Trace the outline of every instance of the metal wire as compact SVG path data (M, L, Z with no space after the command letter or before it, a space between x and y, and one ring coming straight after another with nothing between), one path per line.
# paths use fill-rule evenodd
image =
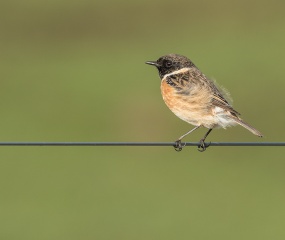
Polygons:
M175 142L0 142L0 146L175 146ZM267 146L285 146L285 142L209 142L204 144L211 146L258 146L262 147ZM188 146L200 146L200 142L186 142L181 144Z

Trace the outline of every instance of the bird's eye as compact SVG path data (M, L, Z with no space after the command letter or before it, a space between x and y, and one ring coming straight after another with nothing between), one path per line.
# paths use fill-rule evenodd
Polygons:
M167 60L164 62L164 66L167 68L168 68L172 67L173 63L171 61Z

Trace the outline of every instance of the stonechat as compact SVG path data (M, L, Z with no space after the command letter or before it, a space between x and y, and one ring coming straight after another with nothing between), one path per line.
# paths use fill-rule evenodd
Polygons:
M175 150L181 151L183 146L182 147L181 141L184 137L200 127L208 128L208 130L204 136L200 141L199 151L205 151L207 147L205 143L205 140L213 128L226 128L238 124L245 128L257 136L262 137L262 134L257 130L245 122L240 117L240 113L233 109L227 97L227 93L216 85L213 81L206 77L194 64L191 60L184 56L176 54L169 54L159 58L157 61L148 61L145 63L154 66L158 69L158 70L161 81L161 86L160 86L163 99L170 110L179 118L195 126L195 127L180 137L178 139L175 143Z

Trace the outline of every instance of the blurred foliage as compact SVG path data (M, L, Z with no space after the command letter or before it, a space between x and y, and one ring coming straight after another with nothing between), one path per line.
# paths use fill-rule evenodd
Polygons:
M1 86L0 90L1 126L1 141L172 141L192 127L176 118L165 106L160 95L158 73L143 63L148 60L155 60L163 54L178 53L188 56L208 76L214 78L231 92L235 107L248 122L264 133L265 139L259 139L240 127L223 130L214 130L209 137L209 141L285 141L284 120L284 60L285 50L284 13L285 1L239 1L113 1L91 0L75 1L57 0L41 1L29 0L23 1L13 0L0 3L0 68ZM284 148L259 147L211 147L203 154L190 147L177 154L172 148L160 147L155 148L147 147L1 147L0 159L0 229L0 239L197 239L285 239ZM186 141L198 141L206 129L198 131L187 137Z

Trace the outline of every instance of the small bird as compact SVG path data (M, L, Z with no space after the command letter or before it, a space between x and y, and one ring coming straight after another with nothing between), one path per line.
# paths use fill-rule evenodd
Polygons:
M236 110L235 111L229 102L227 93L216 85L213 81L206 77L194 64L191 60L184 56L176 54L169 54L159 58L157 61L148 61L145 63L154 66L158 69L158 70L161 81L161 93L164 101L170 110L179 118L195 126L195 127L186 133L179 137L174 146L175 150L181 151L184 146L182 146L181 141L184 137L201 127L204 127L209 129L202 139L200 141L199 151L205 151L209 145L205 145L205 140L213 128L226 128L238 124L245 128L257 136L262 137L262 134L257 130L242 120Z

